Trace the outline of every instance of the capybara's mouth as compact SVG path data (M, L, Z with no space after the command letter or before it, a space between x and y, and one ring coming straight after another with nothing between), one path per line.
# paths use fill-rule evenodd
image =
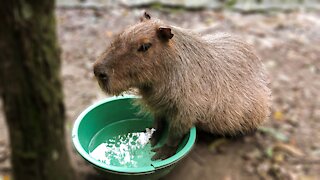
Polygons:
M99 80L99 85L102 90L107 94L116 96L120 95L123 91L124 90L119 90L112 88L111 89L110 83L107 83Z
M110 94L111 94L110 90L109 83L103 80L99 79L98 78L98 83L100 87L105 93Z

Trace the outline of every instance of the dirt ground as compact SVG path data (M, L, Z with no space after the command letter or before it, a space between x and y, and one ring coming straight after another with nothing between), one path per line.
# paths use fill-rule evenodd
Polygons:
M290 179L313 180L320 179L320 21L320 12L297 11L286 13L281 12L254 14L243 14L225 11L216 12L207 10L190 12L179 9L162 10L148 9L152 16L162 19L175 25L196 30L204 34L221 31L239 35L249 43L253 45L269 71L273 96L272 113L270 118L255 134L235 139L214 139L208 136L200 135L197 143L190 155L186 158L167 176L163 179L170 180L177 179L194 180L220 179L229 180L266 179ZM62 56L62 73L67 111L68 146L70 150L74 167L83 179L103 179L74 152L71 143L70 133L74 120L84 108L96 101L106 97L99 89L92 72L92 65L95 59L108 45L113 35L130 25L136 23L142 13L142 9L129 9L118 7L110 9L57 9L58 31L60 43L63 51ZM0 116L0 174L10 173L8 137L3 115L1 111Z

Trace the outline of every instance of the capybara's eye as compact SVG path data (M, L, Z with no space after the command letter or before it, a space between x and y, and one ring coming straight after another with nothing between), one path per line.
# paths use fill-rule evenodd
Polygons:
M152 44L150 43L145 43L141 45L138 49L139 52L145 52L150 48Z

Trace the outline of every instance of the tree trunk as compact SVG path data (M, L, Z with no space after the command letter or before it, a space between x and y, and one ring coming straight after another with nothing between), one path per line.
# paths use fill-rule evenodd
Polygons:
M0 76L0 93L3 99L5 114L9 130L11 145L12 166L15 180L74 180L74 175L70 163L66 148L64 125L65 116L62 91L60 79L60 54L56 36L56 26L54 12L54 0L3 0L0 6Z

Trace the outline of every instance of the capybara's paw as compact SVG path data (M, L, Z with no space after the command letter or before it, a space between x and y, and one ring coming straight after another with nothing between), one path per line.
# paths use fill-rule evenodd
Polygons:
M160 159L163 160L168 158L172 156L176 153L177 147L172 147L165 144L161 147L156 148L152 149L153 152L157 152L156 153L152 158L152 160L156 160Z

